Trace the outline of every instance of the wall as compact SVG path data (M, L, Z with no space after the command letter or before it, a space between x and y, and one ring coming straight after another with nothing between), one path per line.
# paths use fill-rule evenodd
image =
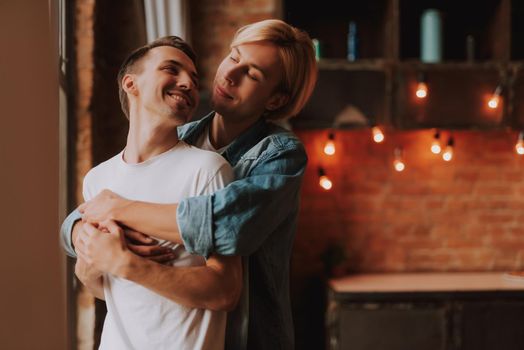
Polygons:
M280 18L282 9L281 0L191 0L191 32L192 38L191 43L198 56L198 67L200 75L202 79L201 83L208 91L211 87L216 70L219 64L229 51L229 45L237 29L250 23L270 18Z
M386 133L386 140L383 145L372 142L369 130L337 132L336 137L337 153L331 157L324 155L322 149L328 132L320 131L298 131L306 146L310 159L305 179L294 260L296 267L295 272L302 274L318 273L323 267L319 257L332 244L342 247L347 258L337 272L463 271L504 271L524 268L524 157L516 155L514 148L517 136L515 132L503 131L468 131L454 132L455 146L455 158L448 164L428 150L434 135L432 130ZM328 193L318 186L317 167L322 164L333 180L335 186ZM393 150L397 145L403 145L406 168L401 174L393 170ZM443 136L447 141L447 132Z
M2 103L0 135L0 162L2 167L0 186L0 218L2 225L2 250L0 256L1 287L0 292L0 349L44 349L57 350L66 348L65 279L64 262L57 239L58 225L58 152L58 71L57 48L49 38L55 35L55 28L50 26L48 1L35 0L30 1L4 1L0 3L0 42L3 48L0 69L1 84L0 93Z

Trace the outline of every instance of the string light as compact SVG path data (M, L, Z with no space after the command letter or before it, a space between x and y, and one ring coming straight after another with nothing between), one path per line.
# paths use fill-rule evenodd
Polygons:
M524 155L524 131L521 131L518 136L518 139L516 144L515 147L516 152L520 155Z
M397 172L401 172L405 169L405 165L402 158L402 149L400 148L396 148L394 152L395 158L393 164L394 168Z
M502 91L502 88L500 84L495 90L492 96L489 100L488 103L488 107L492 109L496 109L499 105L500 101L500 95Z
M333 183L332 182L327 176L325 173L324 169L321 167L319 167L318 170L319 181L319 185L325 190L328 191L333 187Z
M381 127L375 126L372 129L372 133L374 142L379 143L383 142L385 138L384 134L380 128Z
M434 154L440 154L441 150L440 139L440 133L437 129L434 135L434 140L432 141L431 148L431 152Z
M426 81L425 76L423 73L419 73L417 81L418 81L416 93L417 98L422 99L426 98L428 94L428 87Z
M324 146L324 153L327 155L334 155L336 151L336 149L334 141L334 133L332 132L331 131L328 135L328 139Z
M450 136L446 147L442 155L443 160L448 162L452 160L453 156L453 152L454 140L452 136Z

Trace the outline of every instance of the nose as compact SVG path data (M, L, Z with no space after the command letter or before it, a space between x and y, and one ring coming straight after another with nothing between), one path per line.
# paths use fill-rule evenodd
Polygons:
M237 85L239 73L241 68L236 66L231 66L226 69L223 76L227 83L231 86Z
M178 75L177 83L177 87L181 89L189 91L195 88L195 84L192 78L189 73L185 72L184 72Z

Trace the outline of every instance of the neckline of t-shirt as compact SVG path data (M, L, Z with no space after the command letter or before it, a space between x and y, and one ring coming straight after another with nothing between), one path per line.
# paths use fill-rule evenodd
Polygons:
M179 140L176 145L162 153L159 154L151 158L139 163L128 163L124 160L124 156L125 148L121 151L118 157L120 164L126 167L133 168L141 168L149 165L162 159L170 154L179 150L190 146L182 140Z
M230 142L228 145L224 146L219 149L216 149L211 142L210 138L211 126L212 125L208 124L204 133L204 143L206 143L206 146L212 150L213 151L220 154L224 152L231 144Z

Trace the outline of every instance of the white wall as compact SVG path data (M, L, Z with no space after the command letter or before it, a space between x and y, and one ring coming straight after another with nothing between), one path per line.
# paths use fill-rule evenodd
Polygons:
M0 349L49 349L58 350L66 348L66 322L65 309L64 262L57 238L58 222L58 112L57 65L54 61L54 49L51 44L47 0L25 0L21 1L0 1Z

